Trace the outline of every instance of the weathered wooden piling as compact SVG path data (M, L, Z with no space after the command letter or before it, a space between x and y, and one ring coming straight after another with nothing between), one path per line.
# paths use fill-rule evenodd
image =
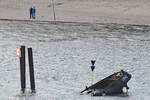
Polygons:
M20 76L21 80L21 90L24 94L25 91L26 85L26 70L25 66L26 68L25 59L25 46L21 46L21 51L20 64L20 74L21 78Z
M35 90L35 84L34 71L33 58L32 48L28 48L28 54L29 68L30 78L30 82L31 92L33 93L37 92Z

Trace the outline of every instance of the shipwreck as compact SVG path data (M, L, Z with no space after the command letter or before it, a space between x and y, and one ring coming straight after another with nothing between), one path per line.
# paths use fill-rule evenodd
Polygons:
M91 94L93 96L97 96L108 95L112 95L119 94L123 93L123 88L125 87L128 92L128 90L129 88L127 84L128 82L131 78L132 77L131 74L130 74L127 72L123 70L120 71L115 73L107 77L92 85L88 87L86 87L82 92L81 90L81 94L85 93L87 94Z

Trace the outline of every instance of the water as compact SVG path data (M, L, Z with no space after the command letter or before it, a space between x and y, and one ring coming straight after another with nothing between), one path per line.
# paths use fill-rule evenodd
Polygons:
M99 99L108 100L149 100L149 96L150 92L149 87L150 81L150 64L149 60L150 54L150 40L150 33L149 35L150 27L148 26L131 25L115 24L105 24L83 23L63 23L41 22L19 21L0 21L0 70L0 83L0 100L52 100L101 100ZM86 85L90 85L91 70L90 67L91 65L90 60L94 60L92 59L96 60L94 76L94 83L113 73L122 69L126 70L132 74L133 78L129 81L128 85L130 88L129 92L129 96L124 97L118 96L112 96L92 97L89 95L80 95L80 91L84 89ZM27 75L27 91L25 96L20 96L20 83L19 60L16 56L16 47L21 45L25 45L28 49L28 47L33 47L34 63L35 69L36 87L37 93L34 95L30 95L30 91L28 63L28 59L26 59Z

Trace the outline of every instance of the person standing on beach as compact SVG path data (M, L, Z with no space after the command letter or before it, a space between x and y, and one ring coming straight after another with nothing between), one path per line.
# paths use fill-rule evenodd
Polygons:
M36 17L36 9L37 8L33 7L33 19L37 18Z
M30 19L34 18L33 17L33 9L32 6L29 10L30 14Z

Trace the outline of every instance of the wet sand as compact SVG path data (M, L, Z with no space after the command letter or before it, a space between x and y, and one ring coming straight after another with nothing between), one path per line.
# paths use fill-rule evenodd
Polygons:
M86 22L97 23L95 22L102 23L110 23L129 24L135 24L150 25L150 19L149 21L150 15L150 8L149 4L150 4L148 0L75 0L77 1L69 0L53 0L55 1L55 5L56 19L57 21L80 22ZM18 1L20 0L15 0L14 2L10 2L10 0L1 0L0 3L0 19L13 19L26 20L30 20L29 17L29 8L32 6L36 6L37 10L37 16L36 20L45 21L52 21L54 20L53 15L52 2L48 0L40 1L42 0L22 0L22 2Z

